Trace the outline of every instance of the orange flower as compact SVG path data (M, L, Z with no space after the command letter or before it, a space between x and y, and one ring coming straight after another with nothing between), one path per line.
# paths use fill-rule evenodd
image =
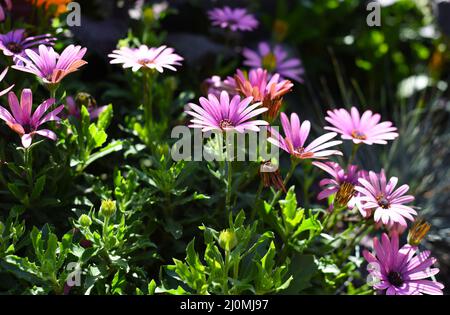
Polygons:
M67 4L71 2L71 0L29 0L31 3L39 7L45 5L46 9L48 9L52 6L56 6L56 10L55 15L57 16L65 12L66 12L67 8L66 9Z

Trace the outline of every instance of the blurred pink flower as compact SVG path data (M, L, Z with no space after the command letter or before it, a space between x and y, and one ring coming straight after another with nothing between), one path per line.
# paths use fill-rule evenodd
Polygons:
M405 245L399 249L399 239L397 234L394 232L390 239L384 232L380 243L376 236L373 240L373 245L375 252L371 253L366 250L362 253L370 265L369 271L372 279L374 288L383 292L387 295L421 295L425 294L436 295L442 295L443 284L426 279L435 275L439 272L439 268L429 268L436 262L436 258L430 257L431 252L427 251L419 252L417 247L409 245Z
M147 69L156 70L162 74L165 68L176 72L175 66L180 66L183 59L182 57L174 53L174 49L166 46L154 47L149 47L145 45L142 45L138 48L133 48L123 47L117 50L114 50L113 53L108 55L111 59L110 64L123 64L123 68L132 68L132 72L136 72L142 68Z
M336 136L336 133L328 133L321 136L313 141L307 146L304 145L309 135L311 126L310 122L307 120L300 124L300 120L297 114L293 113L292 112L290 121L285 113L281 113L281 121L285 136L284 139L274 128L270 128L271 137L268 141L299 159L325 159L332 155L343 155L339 150L324 150L326 149L341 144L343 141L329 141Z
M12 9L12 0L0 0L0 22L3 22L6 18L6 12L4 11L11 11Z
M81 108L77 105L75 100L72 96L68 96L66 99L66 104L68 115L74 117L78 119L81 117ZM89 106L87 109L90 115L90 119L92 120L98 118L101 113L107 108L107 106L103 106L97 107Z
M185 112L195 118L191 120L190 128L201 128L203 132L213 130L226 131L224 132L236 130L239 134L247 130L260 131L259 126L269 125L265 120L250 120L254 117L266 111L268 108L258 108L262 103L255 103L251 105L253 98L249 97L242 100L239 95L234 96L231 101L227 92L222 91L220 95L219 100L215 95L210 94L207 99L203 97L199 98L200 106L192 103L188 104L191 110Z
M414 200L413 195L405 195L409 188L406 184L395 189L398 181L398 177L391 177L388 182L383 169L378 176L374 171L370 171L367 179L363 178L359 178L359 184L355 188L360 194L356 202L361 214L365 217L369 217L373 212L375 222L382 223L389 228L394 227L398 228L407 226L406 219L414 221L413 215L417 215L417 212L411 207L404 205Z
M378 114L374 114L369 110L365 111L360 117L359 111L353 106L350 113L345 109L336 109L332 111L328 111L328 116L324 118L334 127L325 127L325 129L340 133L342 138L346 140L352 140L356 144L364 143L370 145L375 144L386 144L388 140L392 140L398 137L397 128L392 126L392 122L387 121L385 122L379 123L381 116Z
M20 102L15 94L11 91L8 95L9 106L11 110L11 113L6 109L0 105L0 119L4 120L8 126L20 136L23 147L27 148L31 145L33 137L37 134L53 140L57 139L56 135L53 131L46 129L39 129L40 126L49 121L59 121L60 119L57 115L63 110L64 106L62 105L44 116L48 109L55 103L55 99L49 99L45 101L37 107L32 115L32 106L33 102L32 97L32 91L29 89L23 89Z
M70 45L64 49L64 50L60 55L51 47L47 47L41 44L39 47L38 53L30 49L26 49L25 52L27 59L20 56L17 57L25 64L21 65L17 65L13 66L14 69L34 74L41 79L45 84L54 85L59 84L64 77L71 73L78 71L80 67L81 67L88 63L82 59L86 53L86 49L79 46Z
M272 73L277 73L281 76L287 78L292 79L301 83L304 81L301 77L304 73L301 60L297 58L291 58L288 54L280 45L276 45L272 48L267 42L261 42L258 46L258 50L254 51L245 47L242 54L246 59L243 64L254 69L259 68L263 68Z
M237 31L251 31L257 28L259 23L252 14L248 13L248 11L244 8L237 8L233 9L227 6L221 8L215 8L209 11L208 15L214 26L219 26L222 28L227 28L234 32Z
M222 91L225 91L232 97L239 94L236 88L236 84L234 80L230 77L224 80L221 79L220 76L215 75L205 80L202 84L202 91L207 95L212 94L219 98Z

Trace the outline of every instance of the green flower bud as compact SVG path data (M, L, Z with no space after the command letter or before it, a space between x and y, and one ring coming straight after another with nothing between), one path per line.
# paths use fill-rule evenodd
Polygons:
M92 220L91 219L88 215L84 214L80 216L78 221L80 225L82 225L84 227L88 227L92 224Z
M105 217L109 217L113 216L116 210L116 201L110 200L112 199L106 199L108 200L103 200L101 206L100 210L100 214Z
M227 251L230 251L237 245L238 241L237 236L236 238L236 233L227 229L228 230L223 230L219 235L219 244L221 248Z
M151 25L155 20L155 15L152 8L150 7L151 8L146 8L143 13L143 19L145 24L147 25Z

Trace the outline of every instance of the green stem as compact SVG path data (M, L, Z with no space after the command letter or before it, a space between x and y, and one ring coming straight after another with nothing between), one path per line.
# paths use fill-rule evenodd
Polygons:
M299 161L297 160L291 160L291 165L290 169L287 174L284 180L283 185L286 187L290 179L293 175L296 168L299 163ZM283 191L281 190L279 190L274 196L270 204L270 205L272 208L279 199L280 198Z
M227 216L228 218L230 214L232 209L231 208L231 203L232 183L232 162L227 157L227 185L226 200L226 204Z
M105 217L103 224L103 227L102 234L105 250L108 251L108 243L109 245L108 238L108 233L109 221L109 217Z
M353 144L352 151L352 152L348 161L348 165L349 167L355 158L356 156L356 154L360 146L360 144Z
M229 263L229 254L230 254L228 250L225 250L225 259L224 264L225 264L224 268L224 272L223 279L224 277L223 286L223 292L226 296L227 295L229 294L228 287L228 281Z
M151 126L152 126L153 114L153 109L152 88L152 84L153 82L152 77L152 73L148 71L144 71L144 83L143 81L144 87L144 113L145 123L147 135L149 134Z
M253 205L250 218L251 218L251 221L253 221L256 215L257 207L259 198L260 198L262 191L264 187L262 180L261 180L259 184L257 192L255 198L254 205Z

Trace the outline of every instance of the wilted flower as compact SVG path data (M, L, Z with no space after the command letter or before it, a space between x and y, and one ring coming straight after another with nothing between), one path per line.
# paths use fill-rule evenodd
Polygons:
M20 103L16 95L12 91L8 95L9 106L11 110L11 113L3 107L0 106L0 119L4 120L11 129L20 135L22 141L22 145L27 148L31 145L33 137L37 134L53 140L57 139L56 135L53 131L46 129L39 129L40 126L49 121L59 121L60 119L57 115L63 110L64 106L62 105L44 116L48 109L55 103L55 99L48 99L38 106L33 115L32 112L32 91L29 89L24 89L22 92Z
M49 46L53 45L56 38L52 37L51 34L47 34L29 37L26 36L24 29L18 29L9 32L5 34L0 34L0 50L2 50L4 55L7 56L13 57L14 62L20 62L22 61L16 57L19 56L26 57L25 50L27 49L31 49L41 44Z
M386 144L388 140L392 140L399 136L396 132L397 128L392 126L392 123L388 121L379 123L381 116L378 114L374 114L369 110L365 111L360 117L359 111L354 107L352 107L350 113L345 109L336 109L332 111L328 111L328 116L324 118L334 127L325 127L325 129L337 132L341 134L342 139L351 140L356 144L364 143L370 145L374 143L379 144Z
M78 93L74 99L71 95L66 98L66 102L68 115L74 117L78 119L81 117L81 107L84 106L86 107L90 115L91 120L98 118L101 113L108 107L106 106L102 106L98 107L96 102L93 97L86 93Z
M357 201L359 209L362 215L366 217L374 213L374 219L377 224L381 222L388 227L393 227L396 223L401 227L407 227L406 219L414 221L413 215L417 215L417 212L412 208L403 204L414 201L414 196L404 194L409 190L409 186L405 184L394 190L398 181L398 177L391 177L388 182L383 169L378 176L374 171L370 171L367 179L363 178L359 178L359 185L354 188L360 193Z
M364 175L365 171L358 169L358 166L354 165L349 165L345 171L338 163L332 162L313 162L314 165L320 168L332 176L332 178L323 179L318 183L323 190L319 194L317 198L321 200L326 198L333 194L336 194L334 201L338 206L343 206L354 207L354 198L356 194L355 186L358 184L358 179Z
M418 252L416 246L406 245L399 249L399 242L398 235L394 233L391 239L383 232L381 244L376 237L373 239L374 255L366 250L362 253L370 265L370 273L374 288L378 290L382 290L386 295L420 295L424 294L437 295L442 295L443 284L426 279L435 275L439 272L439 268L429 268L436 262L436 258L430 257L430 251Z
M133 73L141 69L141 68L153 70L154 69L161 73L164 71L164 67L170 70L176 71L175 66L180 66L183 59L182 57L174 53L174 49L166 46L161 46L157 48L153 47L149 47L145 45L142 45L138 48L133 48L123 47L118 50L114 50L113 53L108 55L111 59L110 64L123 64L123 68L132 68Z
M281 190L286 193L286 189L284 185L283 180L281 176L279 168L270 161L265 161L261 163L261 165L259 171L260 176L263 183L264 187L268 188L269 187L273 187L276 191Z
M259 23L252 14L248 13L248 11L244 8L237 8L233 9L227 6L221 8L216 8L208 12L208 15L214 26L219 26L222 28L227 28L234 32L235 31L251 31L257 28Z
M268 139L268 141L289 153L294 157L300 159L324 159L332 155L343 155L339 150L324 150L326 149L341 144L343 141L329 141L337 135L336 133L328 133L321 136L313 141L306 147L305 144L310 132L311 123L306 119L302 124L297 114L293 113L292 112L290 121L285 113L281 113L281 121L285 136L284 139L274 128L270 128L270 132L272 136Z
M277 73L284 77L292 79L301 83L304 81L301 76L304 72L302 65L301 60L297 58L291 58L288 54L280 45L276 45L272 48L267 42L261 42L258 46L258 50L254 51L245 47L242 54L246 59L244 65L254 68L263 68L272 73Z
M238 93L236 90L236 84L234 80L230 77L224 80L223 80L218 76L212 76L212 77L205 80L202 84L202 91L207 95L212 94L216 96L216 97L220 97L220 95L222 91L226 91L231 97L237 95Z
M79 46L70 45L64 49L64 50L60 55L51 47L47 47L43 45L39 45L39 54L30 49L26 49L25 53L28 59L18 56L18 58L25 64L21 65L16 65L12 68L22 71L32 73L41 79L46 84L50 86L58 85L64 77L71 73L78 71L80 67L81 67L88 63L82 59L86 53L86 49Z
M0 22L2 22L4 21L6 17L6 12L4 11L11 11L12 9L12 0L0 0Z
M413 246L418 246L422 240L423 240L430 229L431 225L422 218L417 218L409 230L407 238L408 244L412 245Z
M255 103L251 105L253 98L249 97L242 100L238 94L230 100L228 93L223 90L219 99L212 94L208 95L208 99L201 97L199 100L201 106L191 103L187 105L193 110L185 112L195 118L191 120L190 128L201 128L203 132L212 130L227 131L235 130L241 133L247 130L260 131L259 126L268 125L267 121L261 120L250 120L254 117L266 111L268 108L258 108L262 103Z
M270 79L266 70L259 68L258 69L250 70L248 76L238 69L237 73L234 77L237 91L239 91L243 96L247 97L252 96L255 101L261 101L264 107L268 107L267 117L270 121L277 117L282 104L283 96L289 92L293 86L292 82L288 80L280 80L279 74L274 74Z

